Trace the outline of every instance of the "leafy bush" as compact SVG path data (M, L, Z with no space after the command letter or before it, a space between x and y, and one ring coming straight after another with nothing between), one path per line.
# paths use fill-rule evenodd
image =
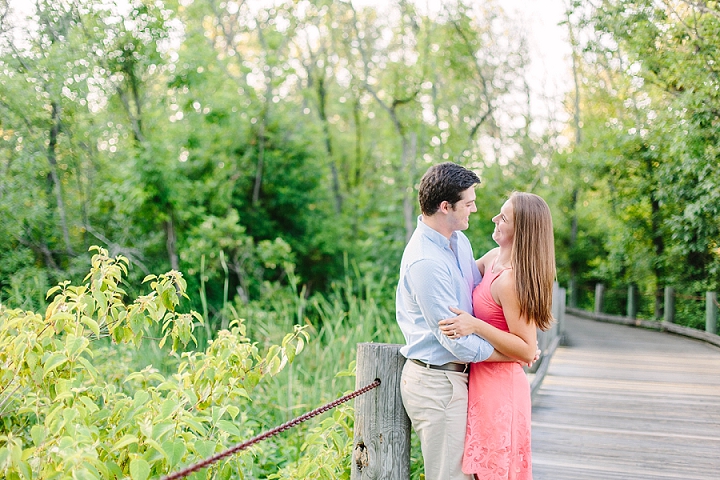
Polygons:
M128 303L121 285L129 263L122 257L110 258L104 249L93 247L92 267L82 286L72 286L65 282L47 292L53 298L44 315L0 306L0 457L0 473L7 479L37 478L52 479L148 478L162 475L217 452L250 436L255 425L249 415L252 393L264 378L276 375L302 350L309 335L300 326L263 352L246 338L243 320L233 319L228 330L220 331L204 352L177 352L194 339L193 329L204 320L197 312L181 313L175 311L187 287L179 271L145 278L152 291ZM129 372L125 355L129 348L139 346L143 340L169 344L177 367L166 376L153 367ZM210 467L217 478L243 478L248 455L242 453ZM149 339L148 332L161 331L161 338ZM199 472L193 478L204 478L207 472Z

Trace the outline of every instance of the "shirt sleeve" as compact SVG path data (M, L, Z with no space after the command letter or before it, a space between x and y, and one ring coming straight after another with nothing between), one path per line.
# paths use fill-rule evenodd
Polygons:
M428 259L422 259L409 267L407 276L417 304L429 328L440 344L462 362L481 362L490 357L494 350L493 346L484 339L474 334L456 339L451 339L442 333L439 328L439 321L456 315L448 307L459 307L450 273L446 267L439 263Z

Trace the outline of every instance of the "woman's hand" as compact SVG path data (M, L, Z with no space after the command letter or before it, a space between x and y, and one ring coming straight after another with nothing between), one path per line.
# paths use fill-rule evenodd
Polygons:
M457 314L457 316L441 320L439 323L439 327L442 333L452 339L456 339L476 332L475 327L479 321L467 312L453 307L449 307L452 312Z

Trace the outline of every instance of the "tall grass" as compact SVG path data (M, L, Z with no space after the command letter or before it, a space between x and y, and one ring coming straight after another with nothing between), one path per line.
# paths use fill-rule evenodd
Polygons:
M355 388L354 367L357 345L364 342L403 343L403 337L396 323L394 313L395 281L384 272L363 273L356 265L346 264L346 275L340 280L332 283L327 293L317 293L310 295L294 273L291 266L287 266L287 282L283 285L276 283L265 283L261 298L245 303L238 298L217 314L242 319L246 326L248 338L262 349L281 340L296 325L304 325L310 337L304 351L278 376L266 379L255 391L257 398L253 398L255 420L258 432L275 426L335 399ZM277 475L281 478L293 478L302 466L309 439L317 445L323 444L324 463L337 466L331 473L326 472L327 478L342 478L349 475L350 461L349 450L352 440L352 404L339 408L336 412L312 420L264 443L255 453L254 475L264 476ZM326 478L315 471L316 478Z

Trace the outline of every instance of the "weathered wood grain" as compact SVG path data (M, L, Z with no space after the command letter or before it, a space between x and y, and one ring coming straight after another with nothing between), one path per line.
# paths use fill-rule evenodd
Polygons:
M679 479L687 480L720 478L720 348L699 341L661 332L582 319L568 315L565 320L568 345L557 348L543 383L533 402L533 467L535 480L626 480Z
M400 393L400 379L405 359L399 352L401 345L362 343L358 345L356 371L356 388L361 388L371 383L376 379L380 379L380 386L355 399L355 425L351 480L406 480L409 476L410 450L410 421L404 409Z

